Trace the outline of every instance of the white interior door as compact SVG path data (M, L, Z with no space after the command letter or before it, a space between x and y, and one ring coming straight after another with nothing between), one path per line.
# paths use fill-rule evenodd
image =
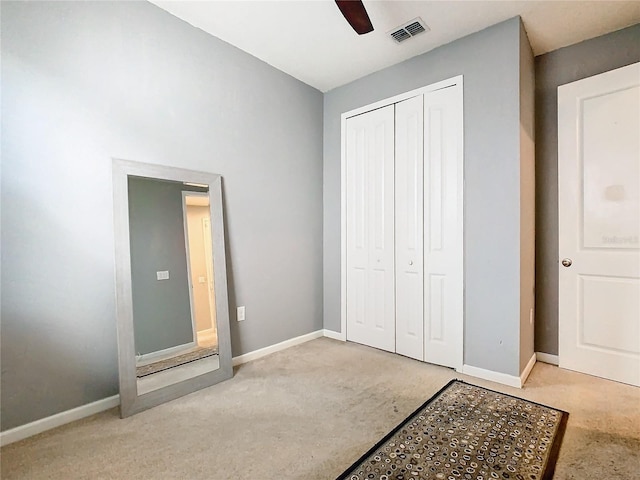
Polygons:
M395 351L394 234L394 105L385 107L350 118L346 121L346 216L347 220L346 297L347 339L389 351Z
M458 369L462 369L463 329L463 236L462 232L463 206L463 123L462 84L424 94L424 226L424 267L425 271L424 290L425 345L424 361Z
M559 230L559 251L561 263L559 274L559 366L566 368L634 385L640 385L640 94L640 64L635 64L559 87L558 94Z
M420 360L424 359L423 288L424 283L423 254L423 232L424 226L423 201L423 94L395 104L395 206L396 288L396 353Z

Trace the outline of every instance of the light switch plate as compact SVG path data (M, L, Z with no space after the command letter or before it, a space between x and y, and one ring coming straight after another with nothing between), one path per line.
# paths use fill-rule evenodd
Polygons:
M158 271L156 272L157 280L165 280L169 279L169 271Z
M239 306L241 307L237 307L237 321L241 321L245 320L245 306Z

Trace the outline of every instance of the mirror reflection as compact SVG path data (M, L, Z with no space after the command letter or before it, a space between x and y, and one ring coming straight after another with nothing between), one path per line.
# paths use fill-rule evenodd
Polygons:
M209 186L128 175L129 230L133 321L137 394L141 395L220 368L216 314Z

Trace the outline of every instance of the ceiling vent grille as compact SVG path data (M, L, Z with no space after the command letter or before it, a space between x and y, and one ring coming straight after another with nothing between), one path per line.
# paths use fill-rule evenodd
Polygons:
M429 27L418 17L401 26L396 28L392 30L389 34L396 43L400 43L413 37L421 33L429 31Z
M394 31L390 34L396 42L400 43L401 42L410 38L411 38L411 34L407 31L404 29L399 29L395 31Z

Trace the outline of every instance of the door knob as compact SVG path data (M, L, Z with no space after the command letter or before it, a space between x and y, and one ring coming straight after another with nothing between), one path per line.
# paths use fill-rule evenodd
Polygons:
M570 267L572 264L572 260L568 258L566 258L561 261L561 262L564 267Z

